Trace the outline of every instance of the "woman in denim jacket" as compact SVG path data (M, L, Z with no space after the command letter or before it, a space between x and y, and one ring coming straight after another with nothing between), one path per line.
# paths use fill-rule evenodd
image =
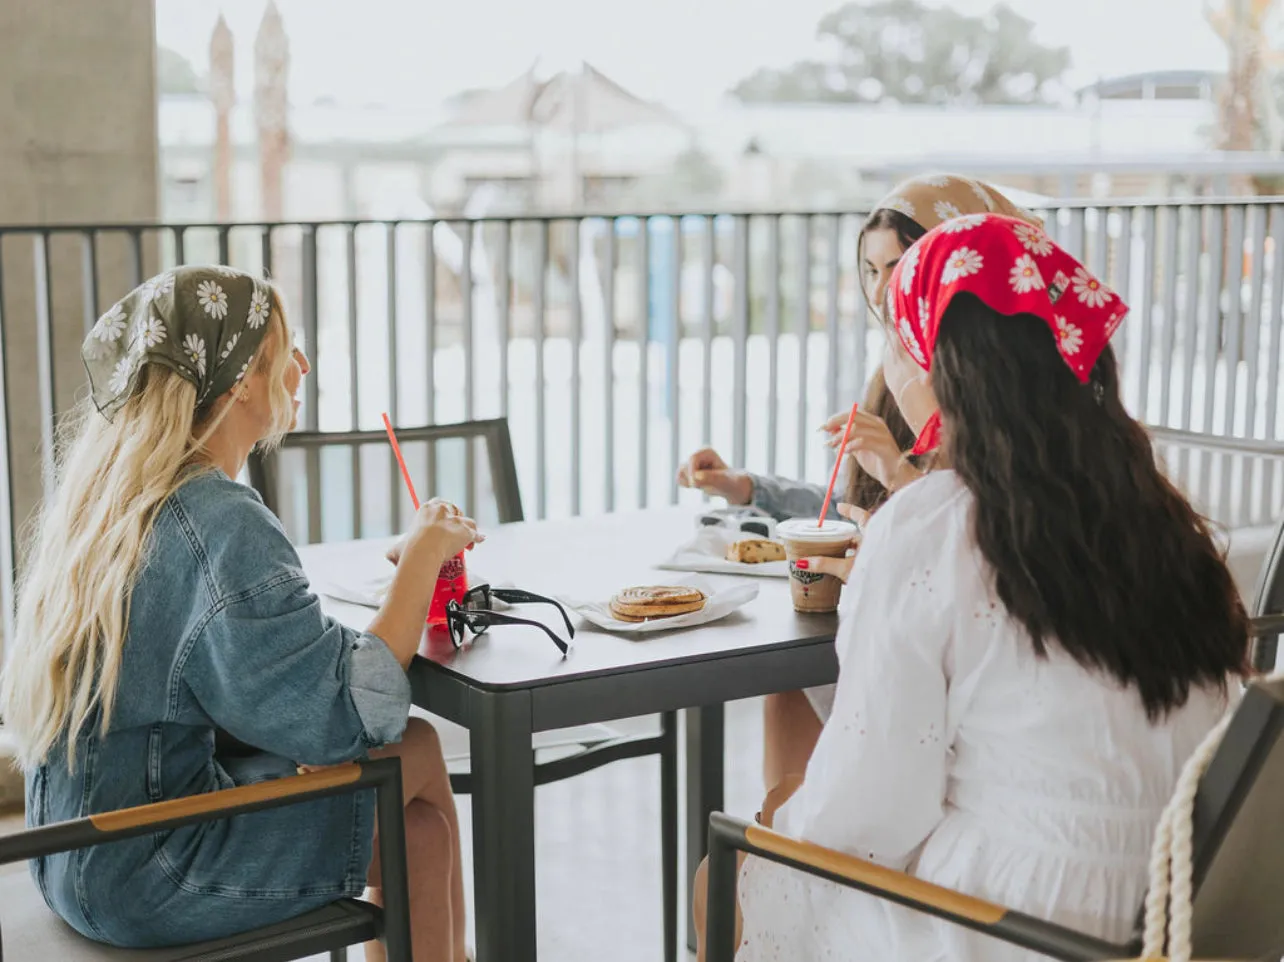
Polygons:
M442 502L428 503L415 518L384 606L364 633L353 632L323 614L283 528L254 491L234 481L255 444L274 445L294 424L307 359L294 345L274 287L229 268L183 268L155 277L112 308L87 336L82 352L93 392L65 428L57 488L44 507L20 591L17 632L0 689L0 712L17 738L27 779L27 824L38 825L290 775L298 768L397 754L402 758L415 959L464 960L464 914L456 814L439 742L429 724L409 719L410 691L405 671L418 646L437 571L443 561L480 538L473 523ZM360 792L38 859L31 868L49 906L81 934L106 943L143 948L207 940L284 920L346 896L379 897L373 792ZM232 758L215 743L222 732L253 748Z

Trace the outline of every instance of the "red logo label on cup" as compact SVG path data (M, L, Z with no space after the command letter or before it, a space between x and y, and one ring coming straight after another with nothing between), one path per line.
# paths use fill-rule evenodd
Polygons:
M465 576L465 564L463 558L459 556L455 556L446 561L439 570L439 579L444 580L452 580Z

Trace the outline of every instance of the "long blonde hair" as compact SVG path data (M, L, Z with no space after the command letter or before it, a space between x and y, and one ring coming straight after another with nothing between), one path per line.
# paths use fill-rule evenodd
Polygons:
M19 591L15 638L0 685L0 715L18 743L18 762L27 770L44 762L53 747L66 736L69 768L74 767L76 738L100 709L99 734L107 733L112 715L129 620L130 600L156 516L164 502L190 477L187 467L209 463L206 445L232 406L225 401L216 402L209 414L197 419L195 385L162 365L145 366L135 392L109 423L86 397L59 429L58 482L34 524ZM268 330L250 368L264 375L270 391L271 426L263 445L275 446L290 428L294 408L283 378L293 349L278 291L272 290L272 309Z

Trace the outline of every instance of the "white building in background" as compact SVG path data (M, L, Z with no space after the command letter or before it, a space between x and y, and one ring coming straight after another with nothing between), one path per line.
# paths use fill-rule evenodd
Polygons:
M491 211L673 209L828 209L866 204L900 176L925 169L963 170L1036 193L1058 196L1164 196L1226 193L1235 174L1282 174L1284 161L1253 154L1222 155L1207 149L1215 120L1214 79L1207 74L1155 74L1104 82L1084 91L1072 106L943 108L920 106L748 105L730 101L707 113L684 115L637 98L586 64L581 70L539 81L531 70L501 89L470 95L451 107L427 104L415 108L318 103L295 106L289 115L293 148L284 188L286 217L333 218L461 213L484 186ZM163 97L159 115L166 218L212 220L214 110L200 95ZM259 217L254 124L249 104L239 105L231 114L233 214L241 220Z

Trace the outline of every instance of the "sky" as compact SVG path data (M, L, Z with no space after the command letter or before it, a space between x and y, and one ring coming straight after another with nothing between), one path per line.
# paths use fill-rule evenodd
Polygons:
M817 54L816 23L842 0L453 0L277 0L291 43L291 99L300 104L328 96L345 103L435 104L461 89L502 85L538 62L543 74L589 62L638 95L682 111L704 109L716 103L731 85L760 66L782 66ZM1074 86L1137 71L1176 68L1224 69L1225 48L1204 21L1199 0L1010 0L1011 7L1036 22L1036 35L1046 44L1070 46L1073 66L1069 78ZM202 74L207 70L210 34L221 11L236 37L237 93L247 100L252 90L252 43L267 0L156 0L157 41L185 55ZM992 0L954 0L952 7L978 14L992 7Z

